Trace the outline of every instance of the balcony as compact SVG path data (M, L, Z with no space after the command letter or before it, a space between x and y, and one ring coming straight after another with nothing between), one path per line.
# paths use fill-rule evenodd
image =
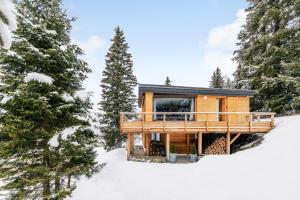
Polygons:
M257 133L265 133L270 131L274 126L274 117L275 113L269 112L122 112L120 115L120 129L122 134L133 133L195 133L199 132L206 133L242 133L246 134Z

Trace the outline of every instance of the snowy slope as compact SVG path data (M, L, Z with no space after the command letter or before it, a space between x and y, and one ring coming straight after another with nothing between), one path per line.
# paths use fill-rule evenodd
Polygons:
M220 156L208 156L193 164L167 164L130 162L126 161L126 153L125 149L120 149L107 153L99 148L99 161L103 161L108 163L102 172L88 180L84 178L79 182L78 187L73 193L72 200L92 199L119 200L181 200L185 199L196 200L203 199L208 200L212 199L221 200L241 200L267 200L265 199L279 200L286 199L293 200L300 199L300 116L293 116L291 117L282 117L276 119L277 127L266 136L262 144L255 148L236 153L236 154Z

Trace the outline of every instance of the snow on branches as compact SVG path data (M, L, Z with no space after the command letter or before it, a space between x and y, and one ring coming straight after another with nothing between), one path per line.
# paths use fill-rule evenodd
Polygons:
M37 81L41 83L45 83L51 85L53 83L54 79L44 74L34 72L30 72L32 73L28 73L25 77L24 80L26 83L32 81Z
M16 22L15 9L14 5L11 0L0 0L0 24L0 42L5 49L9 49L11 45L12 41L12 35L11 31L13 31L17 29Z

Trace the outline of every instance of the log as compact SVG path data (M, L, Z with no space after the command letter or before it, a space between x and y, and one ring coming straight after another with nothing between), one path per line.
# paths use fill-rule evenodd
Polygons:
M205 149L205 154L209 155L213 155L226 154L226 138L223 136L222 136L218 138L211 144Z

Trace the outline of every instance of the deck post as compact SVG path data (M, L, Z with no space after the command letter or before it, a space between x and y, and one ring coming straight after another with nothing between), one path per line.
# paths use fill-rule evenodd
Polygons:
M198 133L198 155L200 156L202 153L202 133L200 130Z
M249 119L250 117L250 125L249 126L250 132L252 132L253 120L253 116L251 112Z
M167 161L169 161L170 147L170 135L168 132L166 135L166 153Z
M226 134L226 150L227 154L230 154L230 134L229 130Z
M273 129L275 126L275 122L274 113L272 113L271 116L271 125Z
M132 138L130 133L128 133L127 136L127 160L130 160L131 146L132 141L131 140Z
M190 154L190 134L186 134L187 146L187 154Z

